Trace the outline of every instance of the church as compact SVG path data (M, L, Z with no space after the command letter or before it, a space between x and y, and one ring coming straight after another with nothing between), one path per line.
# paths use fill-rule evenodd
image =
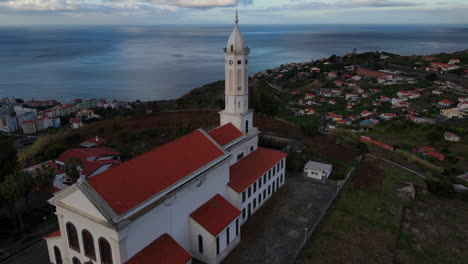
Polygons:
M249 109L248 94L248 57L250 52L238 27L238 19L236 14L235 25L224 50L225 60L225 109L220 112L220 127L210 131L198 130L87 179L82 178L75 184L57 193L48 201L55 206L60 229L45 237L51 264L66 264L97 263L104 264L175 264L190 263L195 260L207 263L219 263L241 242L241 227L285 182L286 154L258 146L258 130L253 123L253 111Z

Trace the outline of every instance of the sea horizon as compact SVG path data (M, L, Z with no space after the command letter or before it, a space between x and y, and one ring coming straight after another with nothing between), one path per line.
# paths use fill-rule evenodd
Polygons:
M0 34L4 37L0 43L0 97L12 97L41 100L46 99L70 100L77 98L101 98L131 101L139 99L143 101L175 99L195 88L224 78L223 50L227 37L232 29L232 25L200 25L169 24L165 25L60 25L51 26L37 25L0 26ZM468 49L468 24L425 25L421 24L381 24L377 25L355 24L289 24L285 25L241 24L247 44L251 49L250 74L273 68L285 63L301 62L350 53L355 47L358 52L373 51L382 51L403 55L424 55L444 52L449 53Z

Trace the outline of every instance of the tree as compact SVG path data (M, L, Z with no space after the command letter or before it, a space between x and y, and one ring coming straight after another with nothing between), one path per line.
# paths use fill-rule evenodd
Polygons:
M360 141L357 145L358 150L360 154L366 154L368 151L368 147L365 143L361 142Z
M5 140L0 142L0 182L8 175L13 173L17 166L17 152L13 144L13 140Z
M82 165L80 160L76 158L70 158L65 164L65 172L68 178L72 179L73 182L76 182L80 177L81 172L80 174L81 167Z
M55 177L55 171L52 167L45 165L47 164L42 164L40 169L38 168L36 169L35 174L35 182L37 186L37 189L39 189L39 185L41 185L45 187L52 187Z
M18 202L25 198L26 198L26 202L29 208L29 205L27 197L32 190L33 182L30 174L21 170L17 170L12 174L6 176L4 180L0 185L0 198L2 202L10 206L13 210L13 216L19 220L20 229L22 230L24 226L21 209L18 205Z
M435 73L431 73L425 76L426 81L427 80L433 82L437 80L438 80L437 74Z
M425 181L430 192L438 196L446 198L453 198L456 196L456 192L451 182L447 179L426 179Z

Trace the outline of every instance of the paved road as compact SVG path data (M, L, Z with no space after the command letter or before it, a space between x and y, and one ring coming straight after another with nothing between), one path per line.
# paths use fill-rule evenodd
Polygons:
M8 259L0 263L1 264L49 264L49 259L46 242L42 238L40 240L22 251Z
M327 205L332 198L336 190L335 186L311 182L296 174L287 173L286 184L279 191L274 194L272 198L257 211L242 228L241 235L241 242L237 247L223 262L223 264L236 264L240 263L245 264L278 264L289 263L296 253L299 247L304 243L305 229L306 227L310 230L317 221L322 212L327 209Z

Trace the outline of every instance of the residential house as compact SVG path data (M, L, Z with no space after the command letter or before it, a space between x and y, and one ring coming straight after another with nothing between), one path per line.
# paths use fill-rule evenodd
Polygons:
M453 118L462 118L467 114L463 112L458 110L452 109L441 109L440 112L440 114L446 118L450 119Z
M443 93L443 91L439 89L434 89L432 92L432 94L437 95L442 95Z
M453 142L458 142L460 141L460 137L457 135L451 132L447 131L445 131L444 136L445 140Z
M328 79L333 79L337 78L337 72L329 72L327 75Z
M82 121L78 118L70 118L69 122L71 127L71 128L76 129L77 129L83 126L83 125Z
M360 114L361 119L362 118L366 118L372 116L373 116L374 113L370 111L365 110L364 112L363 110Z
M397 115L396 113L382 113L380 116L381 119L386 120L390 120L398 116Z
M386 96L380 96L380 99L378 99L382 102L390 102L391 100L392 99Z
M320 73L321 72L320 68L314 67L310 69L310 71L316 73Z
M436 104L440 107L450 107L453 103L452 101L445 99L440 101Z
M375 119L364 119L366 120L362 120L360 123L361 125L366 126L376 125L380 123L379 120Z
M357 97L359 96L355 93L346 93L345 98L347 100L351 100L349 99Z

